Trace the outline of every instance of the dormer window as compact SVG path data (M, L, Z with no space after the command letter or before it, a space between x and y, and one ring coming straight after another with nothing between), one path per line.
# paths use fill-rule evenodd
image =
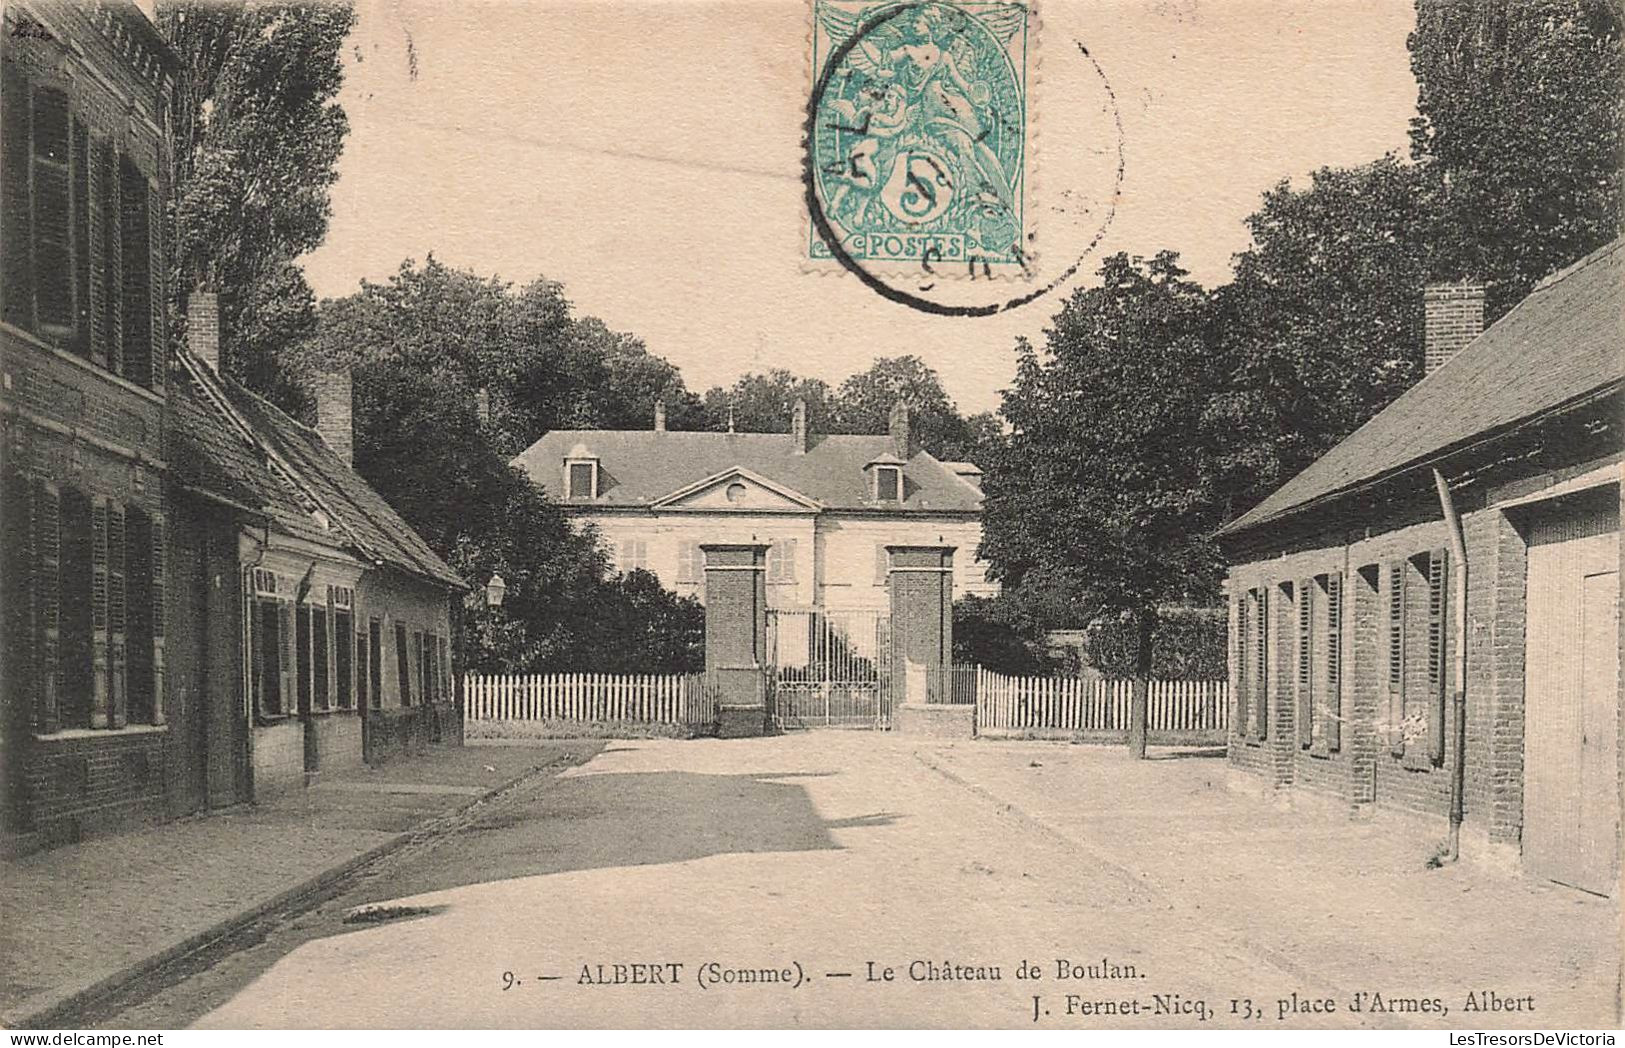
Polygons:
M599 488L598 459L589 452L584 445L578 444L565 459L565 493L567 499L597 499Z
M875 471L876 479L876 500L884 502L895 502L901 500L901 468L894 466L878 466Z
M870 461L865 467L869 476L870 498L872 502L886 504L900 504L903 500L905 492L903 474L904 462L897 456L887 452Z

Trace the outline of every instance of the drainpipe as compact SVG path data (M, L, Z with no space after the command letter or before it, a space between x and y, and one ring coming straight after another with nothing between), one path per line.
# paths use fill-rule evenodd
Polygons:
M1454 570L1451 579L1451 642L1453 646L1452 670L1453 682L1452 705L1454 719L1448 838L1437 857L1439 864L1454 862L1459 858L1460 830L1464 813L1463 799L1466 761L1466 620L1465 607L1467 591L1468 563L1462 526L1448 483L1441 472L1435 467L1433 475L1448 532Z

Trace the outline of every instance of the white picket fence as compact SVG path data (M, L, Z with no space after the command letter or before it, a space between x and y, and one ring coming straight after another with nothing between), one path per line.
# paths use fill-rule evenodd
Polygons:
M1025 732L1120 733L1129 729L1133 682L1046 677L1013 677L982 669L977 678L977 731L981 735ZM1148 732L1184 738L1224 740L1228 725L1228 686L1226 681L1155 681L1149 682Z
M586 673L556 673L519 675L464 675L465 720L475 722L560 720L586 723L610 721L700 726L715 721L714 695L703 674L625 675Z

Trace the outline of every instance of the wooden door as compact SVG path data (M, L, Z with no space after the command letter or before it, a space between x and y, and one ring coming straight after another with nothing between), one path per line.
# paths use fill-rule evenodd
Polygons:
M1618 495L1609 489L1609 498L1582 499L1553 505L1537 514L1530 531L1527 600L1523 854L1526 867L1543 877L1603 894L1612 894L1616 886L1620 808L1618 780Z

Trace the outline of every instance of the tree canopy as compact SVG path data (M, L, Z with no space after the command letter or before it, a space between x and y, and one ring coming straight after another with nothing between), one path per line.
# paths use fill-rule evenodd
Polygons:
M330 194L349 121L336 99L344 76L339 52L354 22L353 7L346 2L229 4L202 0L159 0L155 21L183 64L169 119L174 131L172 287L181 313L188 293L200 286L220 294L221 362L224 372L294 412L305 406L304 389L286 357L316 330L315 299L296 260L323 243L331 213Z
M1622 10L1617 0L1417 0L1417 25L1407 41L1418 87L1418 114L1411 127L1412 154L1440 187L1432 236L1438 251L1434 277L1478 279L1490 283L1492 320L1525 296L1537 280L1620 236L1625 159L1622 155L1622 127L1625 123L1625 58L1621 58Z
M1148 261L1117 254L1106 259L1098 272L1102 285L1076 291L1052 320L1043 350L1021 343L1016 380L1004 396L1002 412L1013 430L985 481L983 554L1001 581L1015 585L1038 572L1083 596L1088 617L1115 614L1153 617L1160 603L1213 598L1220 566L1208 536L1222 516L1200 427L1213 370L1203 337L1207 296L1179 266L1176 254L1164 251Z

